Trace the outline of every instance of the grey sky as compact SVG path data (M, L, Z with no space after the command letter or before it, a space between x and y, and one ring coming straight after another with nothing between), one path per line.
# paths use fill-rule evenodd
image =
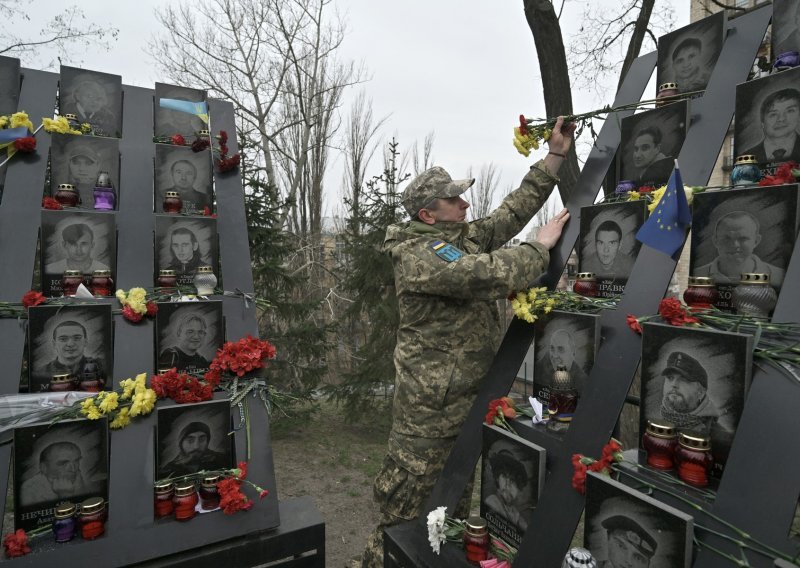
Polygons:
M525 19L522 0L406 0L390 3L383 0L335 0L336 9L347 16L348 33L341 56L365 62L372 79L363 86L373 100L376 117L391 115L383 132L385 139L396 133L403 149L435 130L434 160L457 177L465 177L470 164L476 174L482 164L494 161L501 174L500 191L519 180L532 162L545 154L542 149L527 159L517 153L511 142L518 115L541 116L545 114L534 44ZM110 3L106 0L81 0L79 4L90 21L120 28L120 37L109 52L93 50L81 55L83 68L122 75L123 84L150 87L161 78L143 48L152 35L161 31L152 11L166 0L127 0ZM614 0L568 0L564 9L565 42L580 27L585 6L599 1L617 4ZM576 111L589 111L612 101L615 78L603 99L585 91L572 93ZM57 14L64 7L64 0L30 0L27 11L35 18ZM689 0L668 0L657 4L674 6L677 28L688 23ZM336 159L327 181L329 203L333 203L341 175L341 160ZM379 174L382 166L376 158L368 175ZM41 63L23 59L22 67L37 67Z

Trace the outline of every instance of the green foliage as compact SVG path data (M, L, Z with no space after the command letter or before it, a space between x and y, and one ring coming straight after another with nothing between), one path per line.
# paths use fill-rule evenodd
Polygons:
M298 250L296 239L276 224L279 214L285 203L281 203L277 188L253 180L248 185L245 197L255 294L269 302L272 307L259 314L260 335L276 345L277 357L268 368L270 382L298 396L310 396L311 391L316 388L327 371L325 354L327 347L326 337L330 330L329 325L319 317L321 300L310 295L312 289L308 284L311 277L310 270L299 270L291 264Z
M342 382L327 389L334 400L344 406L348 417L355 417L365 405L381 392L385 393L393 383L395 374L393 359L399 315L391 259L381 250L386 230L389 225L402 221L404 214L397 186L409 176L399 173L397 166L398 143L393 140L389 144L384 172L368 181L358 194L345 200L350 212L343 238L344 244L344 258L339 268L342 280L342 288L353 300L346 313L349 329L347 336L361 342L354 344L354 368L342 372Z

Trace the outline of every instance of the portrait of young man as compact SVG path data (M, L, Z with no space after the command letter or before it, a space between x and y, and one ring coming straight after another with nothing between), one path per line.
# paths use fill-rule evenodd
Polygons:
M37 306L29 308L29 393L47 391L53 375L72 373L78 381L86 373L98 374L104 381L113 367L112 322L111 305L56 306Z
M641 245L635 238L636 233L646 219L646 204L642 201L631 201L589 206L581 208L581 236L579 254L579 271L594 273L598 283L598 293L602 298L621 294L631 272Z
M161 144L156 144L156 153L155 208L156 212L163 212L163 203L166 192L178 192L182 201L182 213L197 215L203 215L205 206L211 208L212 202L212 179L211 156L208 150L195 153L190 148Z
M219 278L217 237L216 228L216 219L208 217L191 218L187 217L176 217L168 215L156 215L156 259L157 265L156 272L161 269L170 269L176 272L179 285L192 285L194 276L199 266L211 266L215 274Z
M122 111L121 76L85 70L66 66L61 66L61 85L60 114L75 114L80 124L86 123L91 124L94 135L120 138L121 133Z
M723 470L744 404L745 394L750 382L753 351L748 350L753 339L749 335L683 328L659 324L646 324L644 328L642 344L642 390L641 433L646 427L647 421L673 424L680 431L693 432L710 437L715 464L712 474L718 476Z
M693 218L690 260L690 275L712 278L720 293L720 298L716 305L719 309L732 309L731 293L741 279L742 273L764 273L770 277L770 285L778 291L782 289L783 282L797 233L798 203L797 185L787 185L726 190L697 195L692 205Z
M679 154L686 135L688 106L687 101L680 101L663 107L635 114L622 120L619 162L620 180L632 180L638 187L647 186L656 187L666 184L674 167L674 161Z
M712 71L721 52L725 36L726 18L724 12L719 12L660 37L658 43L657 86L666 83L677 83L679 93L702 91L708 86Z
M800 142L797 137L800 130L800 68L795 68L737 85L736 96L736 119L734 129L734 155L738 156L750 154L755 155L759 165L769 173L778 165L787 161L800 160Z
M179 111L161 107L159 103L161 98L173 99L191 102L206 101L206 92L202 90L176 86L156 82L155 87L154 131L156 136L171 136L179 134L185 137L187 141L193 141L196 133L201 130L207 130L209 126L197 116Z
M42 285L44 295L57 296L61 294L61 280L66 270L79 270L84 274L85 282L89 281L94 270L111 270L113 276L115 269L116 235L114 215L109 213L61 211L43 210L41 239Z
M97 182L99 173L107 172L119 196L119 140L115 138L107 138L88 136L78 136L54 133L52 137L51 158L51 194L55 195L59 185L65 183L73 184L80 195L80 208L92 210L94 206L93 190Z
M231 468L233 464L233 438L229 435L231 431L230 404L228 400L221 400L190 405L162 408L157 410L157 467L156 478L161 479L196 473L200 471Z
M222 303L217 301L201 302L169 302L159 303L159 310L156 317L156 326L158 335L157 346L158 357L157 362L157 370L174 368L180 372L197 373L206 373L216 352L223 344L222 321Z
M108 434L107 421L103 419L92 421L83 419L18 428L14 432L14 446L15 450L14 471L15 502L14 513L16 528L27 530L52 523L55 505L64 501L79 503L86 498L97 496L108 498Z

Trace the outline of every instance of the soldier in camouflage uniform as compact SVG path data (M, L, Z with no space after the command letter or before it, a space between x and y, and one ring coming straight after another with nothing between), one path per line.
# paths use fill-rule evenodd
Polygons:
M382 511L379 525L369 538L362 560L363 568L383 567L383 528L417 518L440 473L498 347L500 332L496 300L506 298L510 292L523 289L547 269L550 248L556 243L570 214L565 210L539 231L539 242L526 243L514 248L500 248L523 228L544 203L558 180L555 175L571 145L575 125L558 120L549 142L550 154L532 167L520 184L490 216L470 223L465 222L468 203L460 197L475 180L453 180L443 168L433 167L412 180L404 192L403 203L412 220L388 227L384 245L393 262L400 317L394 360L396 371L393 419L386 458L374 484L374 496Z

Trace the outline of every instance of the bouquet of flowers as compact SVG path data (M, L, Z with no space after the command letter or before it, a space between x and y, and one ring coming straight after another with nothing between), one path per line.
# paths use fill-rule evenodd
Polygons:
M440 506L429 513L427 517L428 539L432 549L437 555L441 553L441 546L445 541L461 543L466 529L465 520L456 519L446 514L446 507ZM501 538L490 535L490 551L496 560L513 561L518 551ZM487 566L500 568L498 562L486 564ZM480 566L484 566L483 561Z

